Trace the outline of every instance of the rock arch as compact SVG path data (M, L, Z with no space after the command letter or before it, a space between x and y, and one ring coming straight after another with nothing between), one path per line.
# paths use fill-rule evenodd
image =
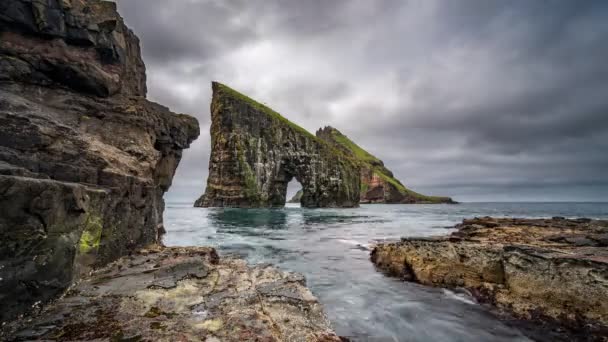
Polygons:
M213 81L212 85L213 93L211 108L211 140L212 146L206 192L195 202L195 206L204 207L283 207L286 201L287 184L295 177L302 185L303 193L301 203L303 207L357 207L359 202L360 178L358 164L346 155L302 128L289 121L273 110L222 84Z

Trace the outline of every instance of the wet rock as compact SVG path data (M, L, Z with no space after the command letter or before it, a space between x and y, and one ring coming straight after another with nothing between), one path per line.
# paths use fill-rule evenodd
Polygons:
M8 320L61 294L74 280L94 267L103 265L138 248L159 241L162 234L163 193L168 190L182 153L199 134L198 124L194 118L173 113L166 108L146 100L145 69L139 50L139 41L124 24L113 3L105 1L56 0L2 0L0 4L0 307L0 321Z
M379 159L363 149L338 130L330 126L326 126L316 132L316 136L325 141L354 159L360 167L361 190L360 195L360 203L457 203L448 197L429 196L417 193L405 187L399 180L395 178L392 172L386 168L382 160Z
M287 185L295 177L303 186L301 201L302 207L357 207L359 200L359 168L352 158L337 150L300 127L292 123L271 109L224 85L214 82L211 109L211 143L212 147L206 191L202 197L196 201L195 206L210 207L281 207L285 205Z
M466 220L455 227L459 229L448 237L418 239L408 238L396 243L378 244L371 253L371 259L378 267L392 275L428 285L454 288L461 287L468 289L478 300L493 304L502 312L517 318L537 322L539 327L546 326L564 331L574 340L600 340L608 335L608 303L605 299L608 295L608 250L601 244L608 231L608 222L585 219L572 220L563 218L543 219L502 219L485 217Z
M269 266L248 267L244 261L233 259L219 259L213 248L168 248L152 247L118 260L86 277L71 288L65 296L48 306L38 315L10 323L3 328L2 339L20 341L36 339L47 340L123 340L151 341L341 341L332 331L319 302L304 285L303 277L296 274L283 272Z

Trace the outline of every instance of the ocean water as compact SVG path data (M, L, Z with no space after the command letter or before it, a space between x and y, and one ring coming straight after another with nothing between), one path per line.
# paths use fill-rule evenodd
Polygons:
M235 255L245 258L250 264L271 263L283 269L305 274L308 286L323 304L336 332L360 341L528 341L523 332L496 319L486 307L478 304L465 294L409 283L385 276L376 270L369 260L369 245L379 241L392 240L405 236L428 236L449 234L452 226L463 219L478 216L521 217L550 217L554 216L608 218L608 203L467 203L456 205L364 205L356 209L307 209L291 204L282 209L213 209L193 208L190 203L167 203L165 214L166 235L164 241L168 246L215 246L221 255Z

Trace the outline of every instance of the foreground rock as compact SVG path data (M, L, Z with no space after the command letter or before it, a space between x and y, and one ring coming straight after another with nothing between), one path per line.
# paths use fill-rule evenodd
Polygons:
M285 203L288 183L295 177L303 186L301 201L302 207L357 207L359 202L359 169L357 163L343 153L283 117L273 110L222 84L214 82L211 109L211 155L209 163L209 173L205 194L196 202L194 206L211 207L282 207Z
M268 266L247 267L243 260L220 259L212 248L151 248L120 259L93 273L71 288L66 295L47 307L37 316L12 323L4 327L2 340L44 340L167 341L341 341L330 329L321 306L304 284L304 278L297 274L282 272Z
M328 126L315 132L317 137L326 141L336 148L353 158L360 167L361 188L360 195L360 203L419 203L423 204L448 203L456 203L449 197L430 196L424 195L413 191L407 188L397 179L396 179L391 171L385 167L383 161L374 156L359 146L335 128Z
M511 314L518 318L559 326L589 340L608 338L608 247L608 221L595 221L586 219L570 220L561 218L545 219L499 219L486 217L467 220L455 227L459 230L447 237L422 239L405 239L396 243L381 244L375 247L371 255L372 261L381 269L410 281L435 286L468 288L478 300L493 304L503 312Z
M96 0L33 1L29 0L1 0L0 5L0 305L0 321L8 320L62 293L73 281L93 267L103 265L142 246L158 242L162 233L163 195L169 188L183 151L199 134L198 122L192 117L174 114L164 107L146 100L145 67L140 54L138 38L124 25L114 3Z

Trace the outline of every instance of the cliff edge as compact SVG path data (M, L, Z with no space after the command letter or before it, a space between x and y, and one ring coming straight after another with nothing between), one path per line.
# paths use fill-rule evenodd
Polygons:
M315 132L317 137L326 141L336 148L351 156L360 166L361 185L360 194L360 203L456 203L450 197L428 196L413 191L407 188L397 179L396 179L391 171L385 167L383 161L374 156L359 146L338 130L329 126L327 126Z
M164 107L146 100L146 77L137 37L127 28L112 2L72 0L53 1L3 0L0 4L0 211L0 300L2 308L0 321L6 321L58 295L78 277L94 267L103 265L146 245L160 242L162 233L163 194L169 189L183 150L199 135L199 125L193 117L173 113Z

